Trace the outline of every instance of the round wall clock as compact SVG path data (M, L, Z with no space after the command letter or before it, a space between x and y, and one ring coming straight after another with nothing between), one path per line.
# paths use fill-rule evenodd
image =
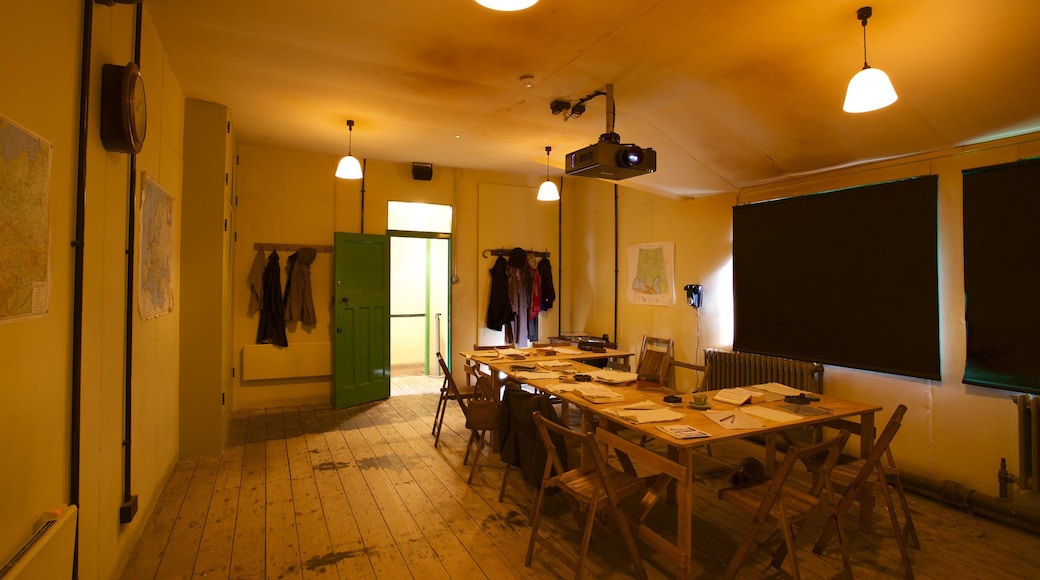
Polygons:
M101 138L104 147L110 151L139 154L146 135L147 123L146 97L144 83L137 65L132 62L124 66L105 64L102 71Z

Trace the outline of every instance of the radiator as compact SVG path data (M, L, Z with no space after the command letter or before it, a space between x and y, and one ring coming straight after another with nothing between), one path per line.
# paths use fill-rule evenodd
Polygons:
M1040 396L1020 395L1016 397L1018 415L1019 457L1020 474L1016 479L1019 488L1040 493Z
M324 342L314 342L294 343L288 347L280 347L270 344L245 345L242 349L242 381L273 379L286 379L328 376L332 375L332 342Z
M0 570L0 580L49 580L73 578L73 564L76 534L77 508L73 504L45 512L34 526L34 533L12 558Z
M822 393L823 365L818 363L750 353L712 349L705 349L705 363L704 390L712 390L775 382L808 392Z

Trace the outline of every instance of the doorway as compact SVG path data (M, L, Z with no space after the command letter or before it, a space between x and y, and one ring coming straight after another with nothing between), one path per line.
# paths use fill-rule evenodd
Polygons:
M451 352L450 323L451 247L452 206L418 203L388 202L388 236L390 240L390 369L391 377L441 376L435 354L441 351L449 361Z

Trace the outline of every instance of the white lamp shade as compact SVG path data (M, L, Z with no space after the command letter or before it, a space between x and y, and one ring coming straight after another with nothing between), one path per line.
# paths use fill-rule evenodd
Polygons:
M537 196L537 200L542 201L555 201L560 199L558 188L553 182L547 179L539 188Z
M360 163L358 159L350 155L343 157L339 163L335 174L337 178L346 179L361 179L363 175Z
M852 78L849 83L843 107L846 112L855 113L867 112L883 108L895 102L898 97L887 74L880 69L865 67Z
M487 8L499 11L516 11L528 8L536 4L539 0L476 0L478 4Z

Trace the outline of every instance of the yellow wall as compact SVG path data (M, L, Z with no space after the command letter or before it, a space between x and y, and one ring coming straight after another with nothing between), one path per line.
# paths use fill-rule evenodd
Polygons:
M781 185L741 192L742 202L860 185L919 175L933 174L939 176L939 281L941 381L930 381L828 366L825 377L825 390L839 396L879 403L885 408L879 420L887 420L889 414L901 402L909 408L901 431L893 445L903 470L940 480L948 479L995 497L999 492L996 474L1002 457L1008 458L1008 471L1017 472L1017 421L1009 391L965 385L961 382L965 359L965 343L962 232L962 170L1010 162L1040 155L1040 136L1034 134L1021 137L844 171ZM1036 495L1020 498L1035 503ZM891 281L893 289L897 291L899 281Z
M675 337L678 359L697 362L704 347L727 347L732 341L732 300L729 285L731 207L736 203L826 190L930 173L940 176L940 299L943 381L927 381L828 366L825 382L828 393L883 404L888 414L899 402L911 407L895 448L906 471L951 480L996 496L996 471L1003 456L1016 472L1015 420L1008 392L962 385L964 340L960 170L1040 155L1040 136L1032 135L996 143L860 168L696 200L678 200L639 192L637 179L616 186L612 184L579 178L562 180L562 232L556 233L556 206L534 201L540 177L434 167L433 181L413 181L409 164L368 161L364 183L334 179L335 157L241 144L237 179L239 236L234 258L235 353L255 341L256 319L247 315L248 276L256 242L331 244L334 231L384 233L387 200L420 201L455 206L454 261L458 282L452 285L452 335L456 350L483 339L490 260L481 250L512 245L551 251L560 298L544 324L545 334L561 329L614 334L623 348L636 348L643 333ZM118 509L122 499L124 302L128 156L103 150L98 135L101 64L126 64L132 57L134 7L93 5L85 211L83 312L79 578L113 578L128 557L178 456L179 229L184 95L146 12L141 66L148 92L148 137L136 164L175 198L174 313L146 321L133 312L132 493L139 497L140 511L131 524L118 524ZM43 317L0 325L1 368L0 448L0 558L5 558L24 541L40 512L70 498L73 276L82 1L51 0L4 9L3 19L19 23L2 34L0 113L53 144L51 179L51 287L48 314ZM623 283L629 276L625 252L629 244L674 241L676 305L661 307L627 304ZM233 401L236 408L329 401L328 378L244 385L236 372ZM315 329L292 328L290 340L330 341L329 304L331 293L331 254L320 255L311 275L320 319ZM689 282L705 285L704 306L697 311L685 305L680 287ZM679 386L689 386L694 377L679 374Z
M621 348L636 349L643 334L675 337L678 360L702 362L704 347L732 347L731 208L735 204L831 190L926 174L939 175L939 229L940 334L943 381L931 381L831 366L826 367L824 387L828 394L884 405L878 420L882 426L898 403L910 407L894 447L903 470L937 480L950 480L995 497L999 491L996 475L1002 457L1009 458L1008 469L1017 473L1017 421L1009 392L961 384L965 347L962 268L961 169L1004 163L1040 155L1040 136L1034 135L851 169L779 184L692 200L676 200L619 187L618 338ZM565 251L573 251L576 265L564 270L565 312L573 312L571 324L598 332L613 321L607 294L613 289L611 277L613 232L612 188L589 183L576 186L570 180L564 190L564 207L570 207L564 227ZM652 241L675 241L676 305L667 308L626 303L624 282L631 277L624 249L630 244ZM689 283L704 284L704 305L698 310L685 305L682 286ZM679 388L689 388L700 378L689 370L675 370ZM1021 501L1037 502L1035 495L1021 495ZM900 281L890 281L895 291Z
M102 64L125 64L133 58L134 6L93 7L86 164L81 400L79 578L113 578L128 557L177 458L178 312L142 322L134 307L132 372L134 421L132 431L132 494L138 496L140 510L131 524L121 525L118 516L123 494L123 401L128 155L104 151L98 135ZM50 216L51 232L49 309L45 317L0 325L0 350L5 354L0 373L4 404L0 406L0 461L4 475L0 479L0 559L4 561L30 535L32 524L47 507L70 502L73 277L81 52L84 2L69 0L50 0L5 7L0 17L11 24L0 37L0 77L4 78L4 90L0 92L0 114L52 143ZM147 173L175 198L174 305L178 299L177 253L183 116L183 94L145 10L141 66L148 98L148 131L143 150L137 157L137 171Z
M453 263L458 282L452 285L452 343L456 351L480 341L501 342L502 333L483 329L492 259L481 256L483 249L519 246L557 254L557 206L534 200L540 180L536 175L529 176L434 167L432 181L413 180L410 164L367 160L364 181L339 180L333 175L338 158L334 156L277 149L240 142L236 184L238 235L235 256L235 353L240 353L243 346L255 344L258 317L246 314L249 295L248 276L255 254L254 243L332 244L334 231L360 233L364 214L364 234L384 234L387 229L387 201L410 201L454 206ZM331 399L332 377L243 381L237 371L234 389L234 409L244 409L302 403L326 403ZM310 270L318 323L312 328L289 325L288 343L332 341L331 315L332 254L320 254ZM540 314L540 336L557 333L556 310ZM288 254L281 252L282 267Z
M551 252L559 298L553 311L542 316L545 337L559 330L610 334L622 348L637 350L643 334L674 337L679 361L702 362L704 348L732 346L731 213L734 204L878 182L934 172L940 176L940 263L943 381L928 381L829 366L824 380L827 393L882 404L881 424L900 402L911 407L896 446L905 470L935 479L948 479L995 496L1000 457L1012 459L1009 469L1016 472L1015 418L1008 392L961 385L964 345L960 236L960 170L999 163L1040 154L1040 137L1033 135L996 143L872 165L774 185L696 199L674 199L639 191L637 181L614 183L565 177L562 189L562 251L558 250L556 205L534 200L538 177L435 168L433 182L413 182L408 164L368 161L364 188L365 233L384 233L387 199L452 204L456 211L454 258L459 282L452 286L452 338L455 351L474 343L501 343L501 334L484 329L491 259L480 255L484 249L518 246ZM260 211L273 218L291 210L318 217L318 224L306 231L331 240L331 229L357 232L361 222L361 183L331 178L335 158L244 147L239 193L243 200L266 187L273 196L294 194ZM662 241L675 242L675 303L666 307L627 303L625 288L630 274L626 252L631 244ZM271 385L241 406L327 401L331 384L324 379L307 385ZM301 189L278 185L278 172L301 184L312 180L327 193L319 208L304 209ZM683 285L692 283L704 285L704 304L697 310L686 305ZM677 369L674 376L679 389L692 389L701 377L692 371ZM253 339L255 320L239 320L239 347ZM244 278L242 248L251 246L256 233L239 237L239 279ZM241 235L250 229L244 200L240 206ZM293 167L318 175L294 177ZM983 430L964 428L976 424L987 425ZM328 207L336 218L327 225ZM294 161L279 166L280 156ZM246 296L240 287L236 301Z

